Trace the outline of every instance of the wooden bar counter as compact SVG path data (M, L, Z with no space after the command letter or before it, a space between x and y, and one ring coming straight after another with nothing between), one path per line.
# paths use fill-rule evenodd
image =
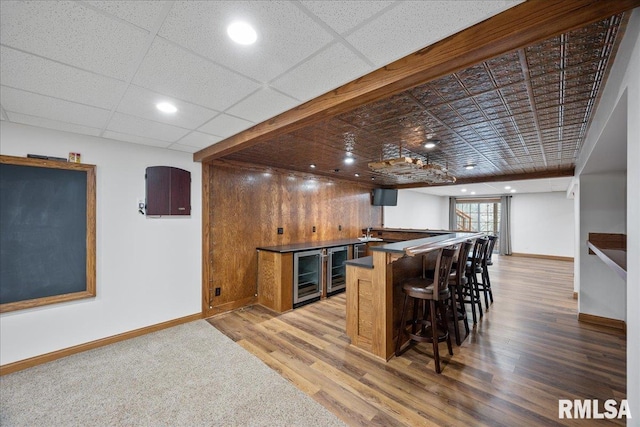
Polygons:
M392 243L371 248L372 256L346 261L346 331L351 340L351 344L384 360L388 360L394 355L396 329L400 319L400 313L403 294L399 284L408 278L421 276L425 263L434 264L439 249L460 243L469 239L474 239L483 235L482 233L452 232L431 237Z

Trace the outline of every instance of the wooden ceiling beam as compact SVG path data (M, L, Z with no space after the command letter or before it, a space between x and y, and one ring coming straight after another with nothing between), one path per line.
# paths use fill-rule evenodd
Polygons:
M424 83L500 55L640 6L640 0L620 0L612 1L590 0L529 0L501 13L351 82L195 153L194 161L211 161L271 138L277 137L377 100L385 98Z

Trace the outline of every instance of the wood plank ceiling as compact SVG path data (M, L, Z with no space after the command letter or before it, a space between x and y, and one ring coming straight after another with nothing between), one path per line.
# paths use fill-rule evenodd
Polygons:
M485 181L503 178L519 179L571 175L624 29L627 16L621 13L493 57L394 94L288 131L237 146L218 159L269 166L275 168L331 176L377 186L404 187L424 186L431 183L424 171L398 174L372 170L368 163L406 156L443 167L461 183ZM344 164L346 155L355 158L354 164ZM436 141L435 148L425 148L425 142Z

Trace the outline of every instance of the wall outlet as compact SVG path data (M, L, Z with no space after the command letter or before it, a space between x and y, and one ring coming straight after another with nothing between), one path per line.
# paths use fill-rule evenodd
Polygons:
M312 228L312 232L314 232L315 234L316 230L316 226L313 226Z
M215 290L215 296L220 296L221 292L221 288L220 287L216 287Z
M277 229L277 233L278 235L282 235L283 233L283 229L282 227L278 227Z
M342 231L342 227L340 224L338 227L338 231Z

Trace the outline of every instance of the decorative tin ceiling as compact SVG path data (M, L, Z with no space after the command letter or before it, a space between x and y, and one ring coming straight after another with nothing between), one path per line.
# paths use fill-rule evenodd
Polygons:
M387 186L421 186L428 182L419 174L391 174L370 169L367 164L395 158L409 157L443 167L460 182L480 181L495 176L541 175L556 176L571 174L624 28L625 15L618 15L489 60L348 112L275 138L269 139L221 158L264 165L282 169L301 171ZM425 149L424 145L429 139L440 142L432 149ZM355 160L353 164L344 163L348 151Z

